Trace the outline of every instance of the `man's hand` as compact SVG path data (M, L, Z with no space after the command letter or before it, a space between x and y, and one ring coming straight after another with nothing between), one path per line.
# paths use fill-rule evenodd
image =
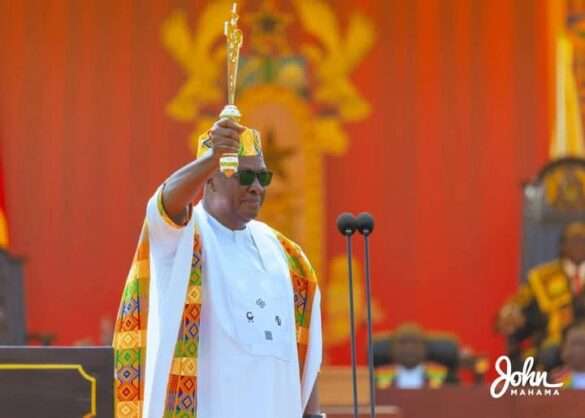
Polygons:
M212 153L203 157L195 160L173 173L166 181L162 196L163 205L169 217L178 225L185 225L189 218L188 207L202 188L206 180L217 171L220 157L226 153L238 153L240 144L240 134L246 129L231 119L221 119L215 123L208 132L212 145Z
M212 158L218 160L224 153L238 153L240 146L240 135L245 129L243 126L232 120L224 118L216 122L208 132L212 143Z

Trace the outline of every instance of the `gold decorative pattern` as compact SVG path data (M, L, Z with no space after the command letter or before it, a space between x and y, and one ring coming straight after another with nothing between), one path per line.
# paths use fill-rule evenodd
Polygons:
M544 185L546 202L552 207L559 210L570 210L581 211L585 210L585 169L581 166L575 164L570 166L558 166L544 179Z
M183 357L179 358L174 358L172 362L171 369L171 373L176 375L187 376L197 376L197 360L193 357Z
M572 319L570 308L573 299L568 282L568 278L562 274L559 262L557 261L539 266L530 271L528 279L539 307L542 311L548 314L547 337L544 344L551 344L560 342L562 330L569 324Z
M6 370L10 371L19 370L73 370L78 371L82 378L90 383L90 395L91 407L90 411L85 414L82 418L91 418L96 416L97 412L97 404L96 400L97 396L97 379L86 372L81 364L0 364L0 370Z
M120 332L115 335L116 340L115 344L122 349L127 349L139 347L145 344L146 340L146 335L144 331L129 331L125 332Z
M232 8L232 12L229 20L225 22L224 35L226 36L227 46L227 79L228 105L235 105L235 98L240 51L243 43L243 36L242 31L238 28L237 24L239 17L237 14L237 6L235 2Z
M340 30L337 18L333 10L326 2L318 0L295 0L294 4L301 21L306 30L320 41L322 47L312 44L304 44L302 48L303 52L316 67L317 85L315 94L317 101L325 103L339 108L339 118L343 121L351 121L360 120L368 116L370 112L370 106L361 96L351 81L350 76L372 46L375 38L374 29L370 21L362 15L357 13L350 16L347 32L343 35Z

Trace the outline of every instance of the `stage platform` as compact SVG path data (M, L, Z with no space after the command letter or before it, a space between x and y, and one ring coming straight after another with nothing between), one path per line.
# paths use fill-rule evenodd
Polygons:
M113 353L110 347L59 348L37 347L0 347L0 418L29 418L33 417L54 418L113 418ZM391 389L377 392L377 417L386 418L583 418L585 409L585 391L561 390L557 396L514 396L506 395L499 399L493 399L490 395L488 385L477 386L445 387L440 389L406 390ZM349 418L353 416L350 367L324 368L320 377L320 393L322 408L333 418ZM367 369L359 368L358 375L360 410L360 418L369 416L369 398Z

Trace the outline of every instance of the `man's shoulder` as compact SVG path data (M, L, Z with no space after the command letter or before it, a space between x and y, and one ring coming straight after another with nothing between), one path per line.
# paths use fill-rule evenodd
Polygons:
M424 363L424 367L427 374L435 377L443 379L446 378L448 372L448 368L444 365L439 363L429 361Z
M261 221L256 220L252 220L249 224L251 226L257 231L272 237L278 241L284 249L285 251L290 252L286 249L291 249L293 248L298 251L302 252L301 246L276 229L265 223Z
M552 286L556 288L566 287L566 277L563 271L560 260L555 260L538 265L531 269L528 274L528 282L533 289L543 288L546 289Z
M392 386L397 375L397 368L395 364L383 365L385 366L376 367L375 372L375 381L377 389L384 389L388 388Z
M280 245L287 259L290 268L301 277L309 278L314 281L316 281L315 271L302 249L300 245L277 230L264 222L253 220L255 221L250 221L250 225L256 230L271 235Z
M529 271L529 276L535 275L542 279L545 279L557 274L562 273L562 268L561 263L559 259L555 259L550 261L537 265Z

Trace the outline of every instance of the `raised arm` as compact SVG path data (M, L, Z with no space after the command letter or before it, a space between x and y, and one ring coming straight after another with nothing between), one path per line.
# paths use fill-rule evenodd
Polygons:
M212 144L212 152L195 160L176 171L166 180L162 195L162 202L169 217L178 225L186 223L188 216L187 208L201 189L207 179L217 171L221 155L225 153L237 153L239 149L239 135L244 131L244 127L229 119L223 119L216 122L209 131Z

